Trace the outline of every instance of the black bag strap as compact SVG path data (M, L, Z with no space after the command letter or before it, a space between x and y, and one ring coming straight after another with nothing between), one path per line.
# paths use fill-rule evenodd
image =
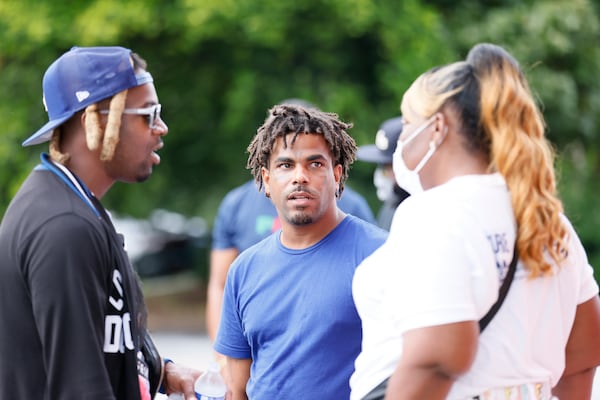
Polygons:
M516 244L515 244L513 257L509 266L507 274L499 290L499 296L497 300L483 318L479 321L480 333L484 330L497 312L502 304L508 292L514 276L518 259L518 250ZM390 378L388 377L364 397L360 400L383 400L385 396L385 392Z
M495 315L501 306L508 292L514 276L518 259L518 249L515 243L513 257L511 262L506 276L499 290L499 296L496 302L492 306L485 316L479 321L480 333L483 331Z
M164 377L164 372L163 370L164 366L163 361L148 331L144 330L143 343L141 350L148 367L148 378L150 385L150 393L152 399L156 395Z

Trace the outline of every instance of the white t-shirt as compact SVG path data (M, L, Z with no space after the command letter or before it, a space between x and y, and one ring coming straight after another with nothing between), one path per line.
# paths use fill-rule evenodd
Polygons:
M497 299L500 282L505 275L513 255L516 229L510 196L501 174L463 176L407 199L397 208L387 242L358 266L353 283L353 294L357 309L362 320L363 334L362 351L355 362L355 371L350 380L352 400L358 400L393 373L402 354L403 332L418 328L481 319ZM564 368L564 350L575 315L576 306L598 293L598 287L581 244L571 226L565 218L571 239L568 259L555 275L529 280L527 271L519 264L508 295L501 308L480 337L477 355L471 370L454 383L447 399L463 399L488 389L537 382L556 384Z

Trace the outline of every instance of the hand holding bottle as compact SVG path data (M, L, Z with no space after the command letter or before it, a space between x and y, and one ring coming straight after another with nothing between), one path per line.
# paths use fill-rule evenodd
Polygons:
M218 362L211 362L208 369L203 373L200 376L195 382L194 389L198 400L224 400L227 389L226 385L220 372L220 368Z

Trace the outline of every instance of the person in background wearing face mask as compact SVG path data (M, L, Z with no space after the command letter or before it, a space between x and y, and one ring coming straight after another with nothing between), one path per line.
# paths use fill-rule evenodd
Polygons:
M478 44L470 50L465 60L430 69L416 79L402 97L403 131L394 154L393 168L398 183L412 195L397 208L387 241L359 265L353 278L353 297L362 322L363 341L351 380L351 400L390 400L423 399L433 400L502 399L590 399L595 369L600 363L600 306L599 289L580 239L565 214L556 190L553 149L544 134L545 123L522 69L513 56L497 44ZM487 326L480 323L496 303L501 305ZM510 283L508 292L500 291L504 281Z
M402 131L403 124L402 117L394 117L383 122L376 134L375 140L375 144L363 145L358 148L357 155L358 160L377 164L374 174L373 181L376 191L378 199L383 203L377 215L377 222L380 227L389 231L394 213L398 205L410 195L397 184L394 175L392 164L394 151L396 150L398 139Z

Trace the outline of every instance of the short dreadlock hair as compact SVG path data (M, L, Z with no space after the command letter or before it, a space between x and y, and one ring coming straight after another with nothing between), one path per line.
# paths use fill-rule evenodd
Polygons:
M247 150L249 154L247 165L254 177L259 189L263 189L263 183L261 171L262 167L268 168L270 158L276 139L282 136L284 149L288 147L288 134L292 134L289 146L293 146L299 134L317 134L323 136L332 154L334 166L338 164L342 166L342 170L337 197L341 196L350 166L356 159L357 146L354 140L347 132L353 125L340 120L337 114L324 112L314 107L305 107L299 104L283 103L271 108L263 125L258 128L257 133L250 144Z

